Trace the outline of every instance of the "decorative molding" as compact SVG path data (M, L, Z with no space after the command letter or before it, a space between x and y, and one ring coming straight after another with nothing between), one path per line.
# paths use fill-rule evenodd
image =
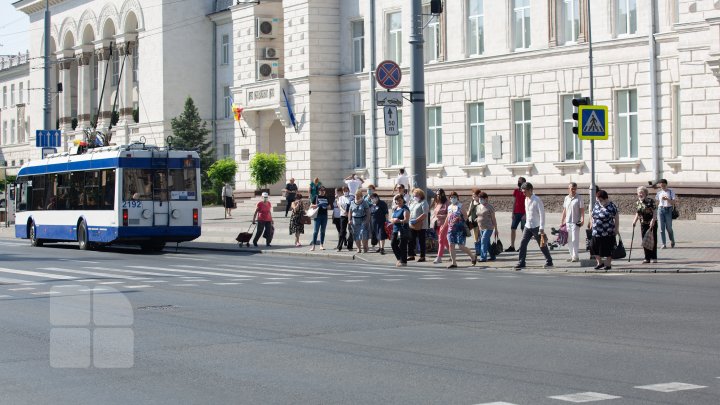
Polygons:
M385 174L385 175L387 179L391 179L393 176L398 174L398 170L404 167L405 166L400 165L398 166L393 166L385 168L379 168L380 171Z
M532 176L532 172L534 167L534 163L530 162L521 162L519 163L505 164L504 167L514 175L518 172L522 172L527 176Z
M671 168L673 174L675 174L679 172L682 168L682 159L678 157L679 158L669 159L665 159L665 163Z
M715 77L720 81L720 52L712 52L708 54L708 59L706 62Z
M426 167L426 171L429 177L431 175L440 178L442 178L444 174L445 170L445 169L444 165L440 164L441 165L430 165Z
M614 174L618 174L621 169L631 169L634 174L639 174L639 168L641 164L641 160L638 158L633 159L628 159L609 161L606 163L614 170Z
M361 177L365 178L369 177L369 173L367 168L356 168L354 169L353 170L353 174L354 173Z
M553 165L559 170L561 175L565 175L568 170L574 170L577 174L581 175L583 174L583 170L585 166L585 161L564 161L562 162L554 162Z
M474 173L483 177L487 176L485 173L488 165L484 163L476 164L478 163L474 164L459 166L460 169L466 173L466 177L470 177Z

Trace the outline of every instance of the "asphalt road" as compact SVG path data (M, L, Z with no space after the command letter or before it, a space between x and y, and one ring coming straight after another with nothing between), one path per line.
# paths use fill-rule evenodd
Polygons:
M720 274L646 275L572 275L461 268L457 271L386 267L355 261L344 262L193 250L146 255L133 248L84 253L67 244L30 249L26 241L0 240L0 402L10 404L70 403L75 404L534 404L592 403L613 404L719 404L720 393ZM76 313L83 297L92 297L94 305L84 309L93 319L84 325L58 323L57 313ZM125 357L110 350L101 338L108 332L130 331L131 340L108 340L125 347ZM92 348L82 340L56 340L59 331L75 327L87 331ZM587 392L585 396L552 398ZM63 362L78 360L72 369Z

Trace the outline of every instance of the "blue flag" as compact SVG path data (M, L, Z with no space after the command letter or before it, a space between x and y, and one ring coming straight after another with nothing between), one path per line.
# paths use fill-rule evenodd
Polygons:
M285 89L283 89L283 93L291 123L297 134L299 130L295 116L286 94Z

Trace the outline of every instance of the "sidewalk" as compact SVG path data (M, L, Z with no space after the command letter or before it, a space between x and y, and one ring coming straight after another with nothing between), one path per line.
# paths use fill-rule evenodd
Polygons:
M284 212L274 212L275 232L271 247L266 247L262 238L258 241L259 247L239 247L235 239L239 232L247 231L252 219L252 210L240 209L233 211L233 217L225 220L223 207L205 207L203 211L202 236L195 241L180 244L180 249L203 249L236 252L248 252L277 255L328 258L336 260L361 260L369 263L391 265L396 262L388 240L386 244L386 256L375 253L338 252L333 248L337 245L338 236L334 225L329 220L326 232L325 250L309 251L313 225L305 225L305 232L301 237L302 247L294 247L294 237L289 234L288 218L284 218ZM628 263L627 258L613 262L612 272L631 272L635 273L650 272L668 273L685 272L720 272L720 224L702 224L695 221L673 221L676 238L676 247L658 251L658 264L642 264L643 256L639 224L636 228L632 254L630 250L631 240L631 217L624 215L621 219L621 235L626 249L632 260ZM586 252L581 253L581 263L569 263L564 260L568 257L566 246L551 251L555 267L550 270L543 269L544 260L536 243L531 242L528 251L527 268L523 271L597 273L593 268L595 263ZM479 263L475 268L511 271L518 257L516 253L502 253L495 262ZM507 248L510 244L510 213L496 213L500 232L500 239ZM428 261L424 263L409 263L407 269L415 267L435 267L444 268L449 262L449 254L445 254L443 264L435 265L431 263L437 252L428 252ZM559 226L560 214L549 213L546 217L546 226L551 243L556 238L550 234L550 228ZM14 238L14 228L0 228L0 238ZM466 254L458 253L460 268L470 266L470 261ZM582 236L581 249L584 249L584 236ZM519 246L520 234L515 244ZM472 245L469 238L468 247Z

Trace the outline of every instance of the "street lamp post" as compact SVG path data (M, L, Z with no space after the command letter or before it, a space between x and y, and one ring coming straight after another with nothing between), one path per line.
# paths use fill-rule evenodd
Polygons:
M412 55L411 66L412 136L411 149L411 172L415 179L414 186L423 190L427 190L425 127L424 58L423 48L424 44L423 29L422 0L412 0L411 6L412 28L409 42L411 46Z

